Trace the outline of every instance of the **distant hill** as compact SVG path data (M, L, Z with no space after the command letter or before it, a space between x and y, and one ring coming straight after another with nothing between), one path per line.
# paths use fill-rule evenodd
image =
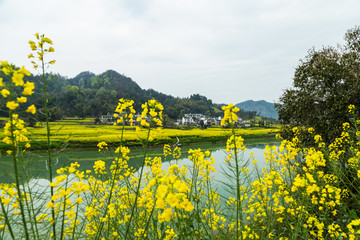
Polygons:
M51 120L63 119L65 117L92 117L96 118L107 113L113 113L117 105L120 98L125 98L134 100L134 107L137 112L142 112L141 105L146 101L150 99L155 99L162 103L164 107L164 122L171 126L175 120L181 118L188 113L201 113L210 116L223 116L222 104L213 103L212 100L199 94L193 94L185 98L174 97L157 91L153 89L144 89L129 77L112 70L108 70L100 74L95 74L89 71L81 72L77 76L70 78L57 74L46 74L47 84L48 108L51 114ZM25 76L25 81L30 81L35 83L35 94L28 97L28 101L34 103L39 110L34 117L43 121L44 116L42 112L43 101L41 97L43 89L42 79L40 75ZM271 107L247 106L240 105L241 110L238 115L243 119L253 119L257 111L261 115L273 117L267 109L274 111L272 103L266 103L271 105ZM0 109L6 109L5 102L0 100ZM27 109L19 109L24 113L24 117L29 116L25 111ZM6 112L0 112L0 116L7 116ZM266 105L264 101L259 101L260 105Z
M250 100L249 100L236 104L237 107L245 111L256 111L259 116L263 116L264 117L278 119L278 114L274 107L274 104L266 101L264 100L256 101Z
M200 113L212 116L218 116L222 115L221 106L212 102L212 101L204 96L197 94L193 94L186 98L180 98L158 92L152 89L143 89L131 78L112 70L109 70L105 72L97 75L88 71L82 72L73 78L69 78L56 74L47 74L46 78L48 79L47 94L49 98L48 107L51 113L51 120L61 119L64 117L97 117L109 113L113 113L118 103L118 98L125 98L134 100L134 107L137 112L142 112L141 105L146 101L150 99L155 99L162 103L164 107L164 118L170 122L180 118L187 113ZM42 105L42 99L38 96L42 95L43 86L41 77L37 75L26 76L26 81L30 81L35 83L35 94L29 97L29 101L33 102L37 107ZM38 110L36 118L42 119L41 109ZM0 108L5 109L5 102L0 102ZM0 116L6 116L6 112L0 112Z

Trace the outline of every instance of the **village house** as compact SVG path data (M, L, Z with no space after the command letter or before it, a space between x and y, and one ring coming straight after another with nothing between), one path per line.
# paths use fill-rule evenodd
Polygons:
M99 118L100 123L102 124L106 124L110 125L113 124L114 120L115 122L115 116L114 118L113 114L108 113L105 115L101 115Z
M180 125L197 126L201 125L208 126L216 125L220 125L221 121L222 118L220 117L217 118L208 116L201 114L195 114L189 113L191 114L184 114L183 118L179 119L175 122L175 124Z
M107 125L111 125L115 123L117 119L118 119L122 116L115 118L113 114L108 113L105 115L101 115L99 118L99 123L102 124ZM135 114L133 117L133 126L140 125L140 124L137 120L138 117L141 117L141 114ZM148 122L150 122L150 118L148 117L147 117L144 119ZM128 124L127 122L126 124Z
M241 126L245 128L251 127L251 125L248 121L244 120L245 121L240 121L240 126Z

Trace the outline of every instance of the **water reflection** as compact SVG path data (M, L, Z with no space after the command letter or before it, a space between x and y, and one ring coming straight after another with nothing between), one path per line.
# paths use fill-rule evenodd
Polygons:
M80 170L84 171L89 169L93 169L93 163L97 160L103 160L110 163L115 156L112 152L100 153L97 151L75 151L57 154L52 155L54 166L53 174L56 175L56 169L66 166L73 162L78 162L80 165ZM181 160L181 165L186 164L191 166L191 161L187 158L189 149L196 149L200 148L204 151L209 150L216 161L215 167L216 171L215 180L223 180L222 168L224 165L225 153L224 144L211 144L209 145L197 145L188 147L184 147L181 149L183 158ZM27 179L47 179L48 174L47 165L47 154L43 153L33 153L26 155L23 159L26 171L28 174ZM8 156L2 156L0 159L0 183L14 183L15 181L12 159ZM246 150L242 156L244 160L248 160L251 152L253 152L258 162L260 168L265 165L264 153L263 155L266 144L256 144L252 145L247 145ZM129 166L139 170L143 157L143 149L132 149L130 155ZM149 156L153 157L162 155L162 149L158 148L153 148L149 150ZM170 160L163 163L163 168L166 169L169 165L174 164L174 160ZM278 143L268 145L279 145Z
M223 182L229 184L230 182L226 175L225 171L227 171L225 164L226 153L224 147L216 149L210 151L215 160L214 169L215 167L216 172L212 174L214 177L214 185L217 189L217 192L222 196L226 198L230 195L228 193L224 186ZM252 159L250 158L251 152L257 161L257 164L260 169L266 166L264 154L265 149L266 145L273 145L280 146L280 143L273 143L271 144L261 144L247 145L245 152L240 152L239 154L241 165L248 163L247 167L248 167L250 173L254 171L254 167L252 163ZM163 169L167 169L171 165L176 163L180 166L185 165L191 166L192 162L188 158L184 158L179 161L174 160L163 163Z

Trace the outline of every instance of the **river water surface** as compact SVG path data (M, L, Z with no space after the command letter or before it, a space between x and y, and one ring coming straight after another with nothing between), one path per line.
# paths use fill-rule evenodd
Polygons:
M79 162L81 170L93 169L93 163L97 160L103 160L110 163L115 155L111 151L99 153L100 152L94 150L92 151L70 151L63 153L52 154L54 165L54 174L56 175L56 169L68 165L73 162ZM191 161L187 158L189 149L196 149L200 148L204 151L210 151L216 162L214 166L216 170L215 179L220 181L224 181L224 175L222 174L226 155L223 142L223 144L193 145L180 148L182 153L181 158L180 165L186 164L191 166ZM26 168L30 178L37 179L47 179L48 172L47 167L47 153L30 153L25 156L24 160L27 164ZM8 156L2 156L0 159L0 182L5 183L13 183L15 182L12 158ZM247 145L246 150L241 156L246 162L250 157L250 152L253 152L256 159L260 167L265 166L264 152L266 144L255 144L253 145ZM144 150L142 149L132 149L130 155L129 166L139 169L143 158ZM162 156L162 148L151 148L148 152L149 157ZM174 164L174 160L163 162L163 168L166 169L170 164ZM278 143L268 144L271 145L278 145Z

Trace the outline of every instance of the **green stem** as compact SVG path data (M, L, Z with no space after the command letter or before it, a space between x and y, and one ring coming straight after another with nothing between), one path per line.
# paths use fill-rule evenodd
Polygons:
M208 200L208 209L211 210L213 206L213 200L211 191L212 187L211 189L210 172L208 166L207 166L206 170L208 174L207 177L206 182L207 182L206 186L207 184ZM213 224L212 222L213 220L212 216L211 211L209 212L210 218L210 222L213 227L214 222ZM213 229L210 229L211 233L211 239L213 239L215 238ZM214 213L215 211L215 206L214 208Z
M32 194L31 189L28 183L23 183L24 187L24 190L25 192L26 187L24 186L27 186L28 190L29 198L29 202L28 199L26 196L27 194L28 193L24 192L25 195L25 202L30 218L32 217L35 224L31 224L31 227L34 234L38 239L39 237L39 233L36 220L36 215L33 203L33 198ZM35 226L35 230L34 228Z
M156 197L155 200L154 205L153 207L146 223L144 230L140 239L144 239L144 236L147 230L147 229L149 226L150 221L154 211L155 207Z
M62 216L61 225L60 240L62 240L64 236L65 219L66 203L67 196L66 195L64 196L63 209ZM67 177L65 185L65 192L67 191L68 181L68 177ZM55 219L53 219L54 223L53 224L55 223Z
M14 234L12 229L10 223L7 213L5 210L5 208L1 200L0 202L1 206L5 220L6 225L7 225L11 236L13 240L15 240Z
M75 238L76 224L76 223L78 215L79 207L79 203L76 208L76 213L74 221L74 226L71 239L75 239L74 236Z
M116 164L116 168L114 174L112 174L112 177L110 190L110 194L107 202L105 211L102 218L104 218L108 213L108 207L111 201L113 193L114 185L115 187L115 182L116 174L119 168L119 166L117 162ZM104 222L101 222L97 234L95 238L95 240L99 239L99 238L101 234L102 229L104 225ZM122 146L123 138L123 134L125 129L125 125L123 124L121 133L120 146L121 148ZM120 156L120 151L119 153L119 158Z
M51 183L53 178L52 169L51 148L51 140L50 142L51 131L49 123L48 99L47 96L47 83L45 73L45 65L43 57L41 60L42 77L43 83L43 93L44 99L43 97L44 105L44 111L46 122L47 145L48 169L49 176L49 180ZM56 229L55 214L55 210L52 208L51 212L54 222L52 225L53 234L52 238L56 240ZM50 185L51 201L54 205L53 197L54 193L54 188ZM41 52L44 52L43 45L41 48Z
M15 176L17 192L18 193L19 201L21 212L22 220L24 228L26 240L30 239L29 238L28 232L25 215L24 208L22 200L22 193L20 187L19 178L19 174L17 162L17 152L16 139L14 135L15 127L13 121L13 110L9 110L10 130L11 136L11 141L12 147L11 145L13 163L14 165ZM9 78L9 91L10 93L9 97L9 101L12 101L12 80L13 79Z
M240 174L239 169L240 171L239 162L237 151L238 149L236 145L236 135L234 123L232 123L232 134L234 137L233 139L235 160L236 170L236 215L236 239L239 239L239 236L242 231L241 230L242 223L241 223L239 227L240 216L240 212L242 208L240 189ZM241 240L242 238L242 233L241 235ZM242 222L242 218L241 221Z
M145 166L145 162L147 154L149 137L150 137L151 125L151 120L153 119L150 119L150 124L147 135L145 147L144 154L144 156L140 172L140 174L136 190L135 195L135 200L133 205L131 209L131 215L129 220L128 223L124 239L127 239L132 219L134 215L135 209L135 208L137 205L138 197L140 189L144 166Z

